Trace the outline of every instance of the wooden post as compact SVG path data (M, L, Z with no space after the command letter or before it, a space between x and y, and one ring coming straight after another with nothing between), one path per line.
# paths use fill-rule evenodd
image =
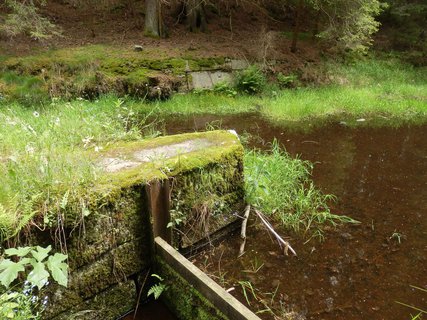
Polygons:
M150 182L146 187L147 196L149 203L149 209L151 217L154 238L159 236L169 243L171 243L172 237L172 229L167 227L167 226L170 221L170 183L168 179L160 181L158 180Z

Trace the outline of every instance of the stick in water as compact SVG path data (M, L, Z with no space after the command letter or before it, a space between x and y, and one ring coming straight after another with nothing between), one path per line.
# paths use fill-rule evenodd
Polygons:
M246 242L246 233L247 223L251 207L250 205L247 205L245 209L241 230L241 237L243 241L242 242L240 248L238 257L242 256L244 253L245 246Z
M254 209L254 210L257 215L261 220L267 228L275 237L279 243L279 245L283 244L285 246L284 251L285 249L285 254L287 255L288 248L295 256L297 255L295 251L288 242L283 239L273 228L269 222L265 219L263 214L259 211L256 209Z

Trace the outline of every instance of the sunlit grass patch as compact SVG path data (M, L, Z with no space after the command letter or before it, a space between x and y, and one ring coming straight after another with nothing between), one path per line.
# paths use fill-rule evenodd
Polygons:
M278 142L274 141L268 153L253 150L246 152L244 159L245 171L245 179L246 201L281 223L285 227L297 232L301 231L306 233L313 227L316 234L321 236L322 224L335 224L345 222L355 223L356 221L346 216L332 214L328 205L335 197L329 194L324 194L312 183L311 174L313 167L312 163L291 156L278 146Z
M386 60L373 59L357 61L351 64L327 64L327 73L330 79L330 83L325 85L304 87L289 89L270 88L266 94L258 96L239 95L231 96L223 95L217 92L207 92L173 96L169 101L152 104L139 103L139 107L146 110L155 108L155 113L162 116L179 114L185 115L209 113L214 114L234 114L257 111L275 123L318 121L334 119L339 121L364 117L375 119L392 119L404 122L418 122L427 120L427 69L414 67L395 60Z
M11 236L19 230L35 216L38 216L47 223L71 200L75 200L83 211L85 204L85 188L89 187L98 179L100 174L93 164L92 155L114 142L144 139L143 127L145 124L132 108L124 105L122 100L110 97L101 100L93 102L83 101L75 101L70 103L56 102L44 107L28 108L18 104L2 105L0 111L0 135L1 139L0 150L0 174L2 178L0 186L0 235L3 239Z

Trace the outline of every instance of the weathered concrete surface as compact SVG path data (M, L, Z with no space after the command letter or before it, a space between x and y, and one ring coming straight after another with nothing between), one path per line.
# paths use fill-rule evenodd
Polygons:
M229 63L230 67L233 71L236 71L245 69L249 67L249 65L248 61L245 60L231 59Z
M217 84L221 82L232 83L233 78L231 73L222 71L200 71L191 73L192 84L191 84L193 89L211 89Z
M120 158L113 158L107 157L102 159L98 164L108 172L116 172L125 169L133 168L143 163L144 163L167 159L187 153L200 150L211 146L214 144L207 139L196 138L178 143L172 143L167 145L144 149L139 150L126 155L126 159Z

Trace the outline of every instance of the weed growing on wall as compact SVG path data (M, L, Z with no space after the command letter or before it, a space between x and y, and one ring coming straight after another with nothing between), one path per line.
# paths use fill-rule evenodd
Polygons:
M164 291L167 290L167 285L163 282L164 280L162 277L156 274L153 274L150 276L154 278L159 282L151 286L147 293L147 297L150 297L148 296L153 295L154 299L157 300Z

